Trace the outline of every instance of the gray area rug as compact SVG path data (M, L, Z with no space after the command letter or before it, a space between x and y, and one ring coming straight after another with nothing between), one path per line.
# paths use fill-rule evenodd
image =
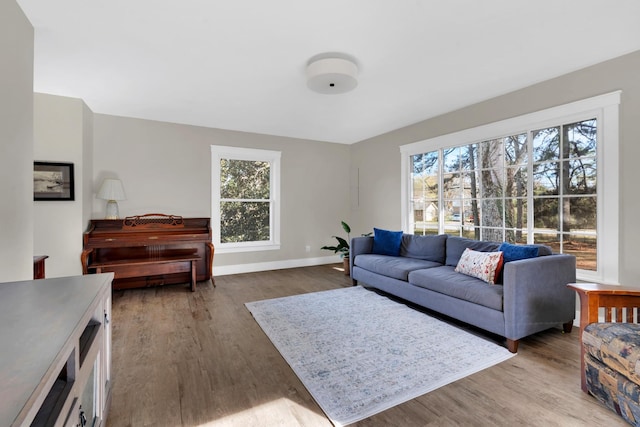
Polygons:
M245 304L258 323L334 425L346 425L363 419L515 356L505 348L373 292L359 286L254 302Z

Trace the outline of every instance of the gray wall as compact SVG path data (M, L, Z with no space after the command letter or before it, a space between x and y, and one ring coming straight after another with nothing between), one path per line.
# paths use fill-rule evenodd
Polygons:
M640 240L640 228L637 220L640 204L637 187L637 172L640 155L639 133L637 127L640 123L640 51L627 55L501 96L358 143L352 146L352 168L360 170L359 207L353 210L352 215L355 226L365 229L375 226L397 229L401 228L400 197L401 182L399 146L529 113L617 90L622 90L620 113L620 214L619 278L621 283L632 286L639 286L637 280L640 275L640 265L637 261L637 245Z
M32 261L33 251L33 53L34 32L33 28L15 1L0 1L0 201L0 282L31 279L33 275Z
M281 250L215 255L214 267L244 264L278 262L297 259L326 257L333 254L318 248L332 242L331 236L341 232L340 220L349 220L349 146L344 145L214 129L193 126L94 114L94 174L93 187L96 192L104 177L116 177L122 180L128 200L119 202L120 216L155 213L211 217L211 145L233 146L282 151L281 166ZM92 217L104 218L106 201L94 199ZM311 252L305 252L305 246L311 246Z
M40 201L32 202L34 206L34 253L50 255L46 262L46 277L58 277L82 274L80 255L82 248L82 234L90 217L93 197L92 180L92 128L93 114L80 99L36 93L32 95L34 99L34 145L33 153L35 160L73 163L75 179L75 201Z

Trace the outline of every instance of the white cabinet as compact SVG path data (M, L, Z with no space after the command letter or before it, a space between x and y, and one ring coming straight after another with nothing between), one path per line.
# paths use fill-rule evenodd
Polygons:
M112 273L96 275L79 276L20 282L0 283L0 341L2 345L0 356L0 426L101 426L105 421L110 400L111 342L111 289Z

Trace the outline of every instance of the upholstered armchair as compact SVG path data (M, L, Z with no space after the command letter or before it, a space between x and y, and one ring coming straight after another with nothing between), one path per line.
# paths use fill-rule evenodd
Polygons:
M640 323L640 288L629 288L594 284L576 283L567 285L576 291L580 298L581 364L581 385L584 392L592 395L603 404L620 415L632 425L640 425Z

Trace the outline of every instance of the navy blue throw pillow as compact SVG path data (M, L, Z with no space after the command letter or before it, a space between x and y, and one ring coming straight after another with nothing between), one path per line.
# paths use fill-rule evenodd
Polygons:
M374 239L372 251L375 254L397 256L399 256L403 232L401 231L391 231L374 228Z
M505 242L500 245L498 251L503 251L503 262L506 263L507 262L537 257L539 253L539 249L537 246L527 245L517 245Z

